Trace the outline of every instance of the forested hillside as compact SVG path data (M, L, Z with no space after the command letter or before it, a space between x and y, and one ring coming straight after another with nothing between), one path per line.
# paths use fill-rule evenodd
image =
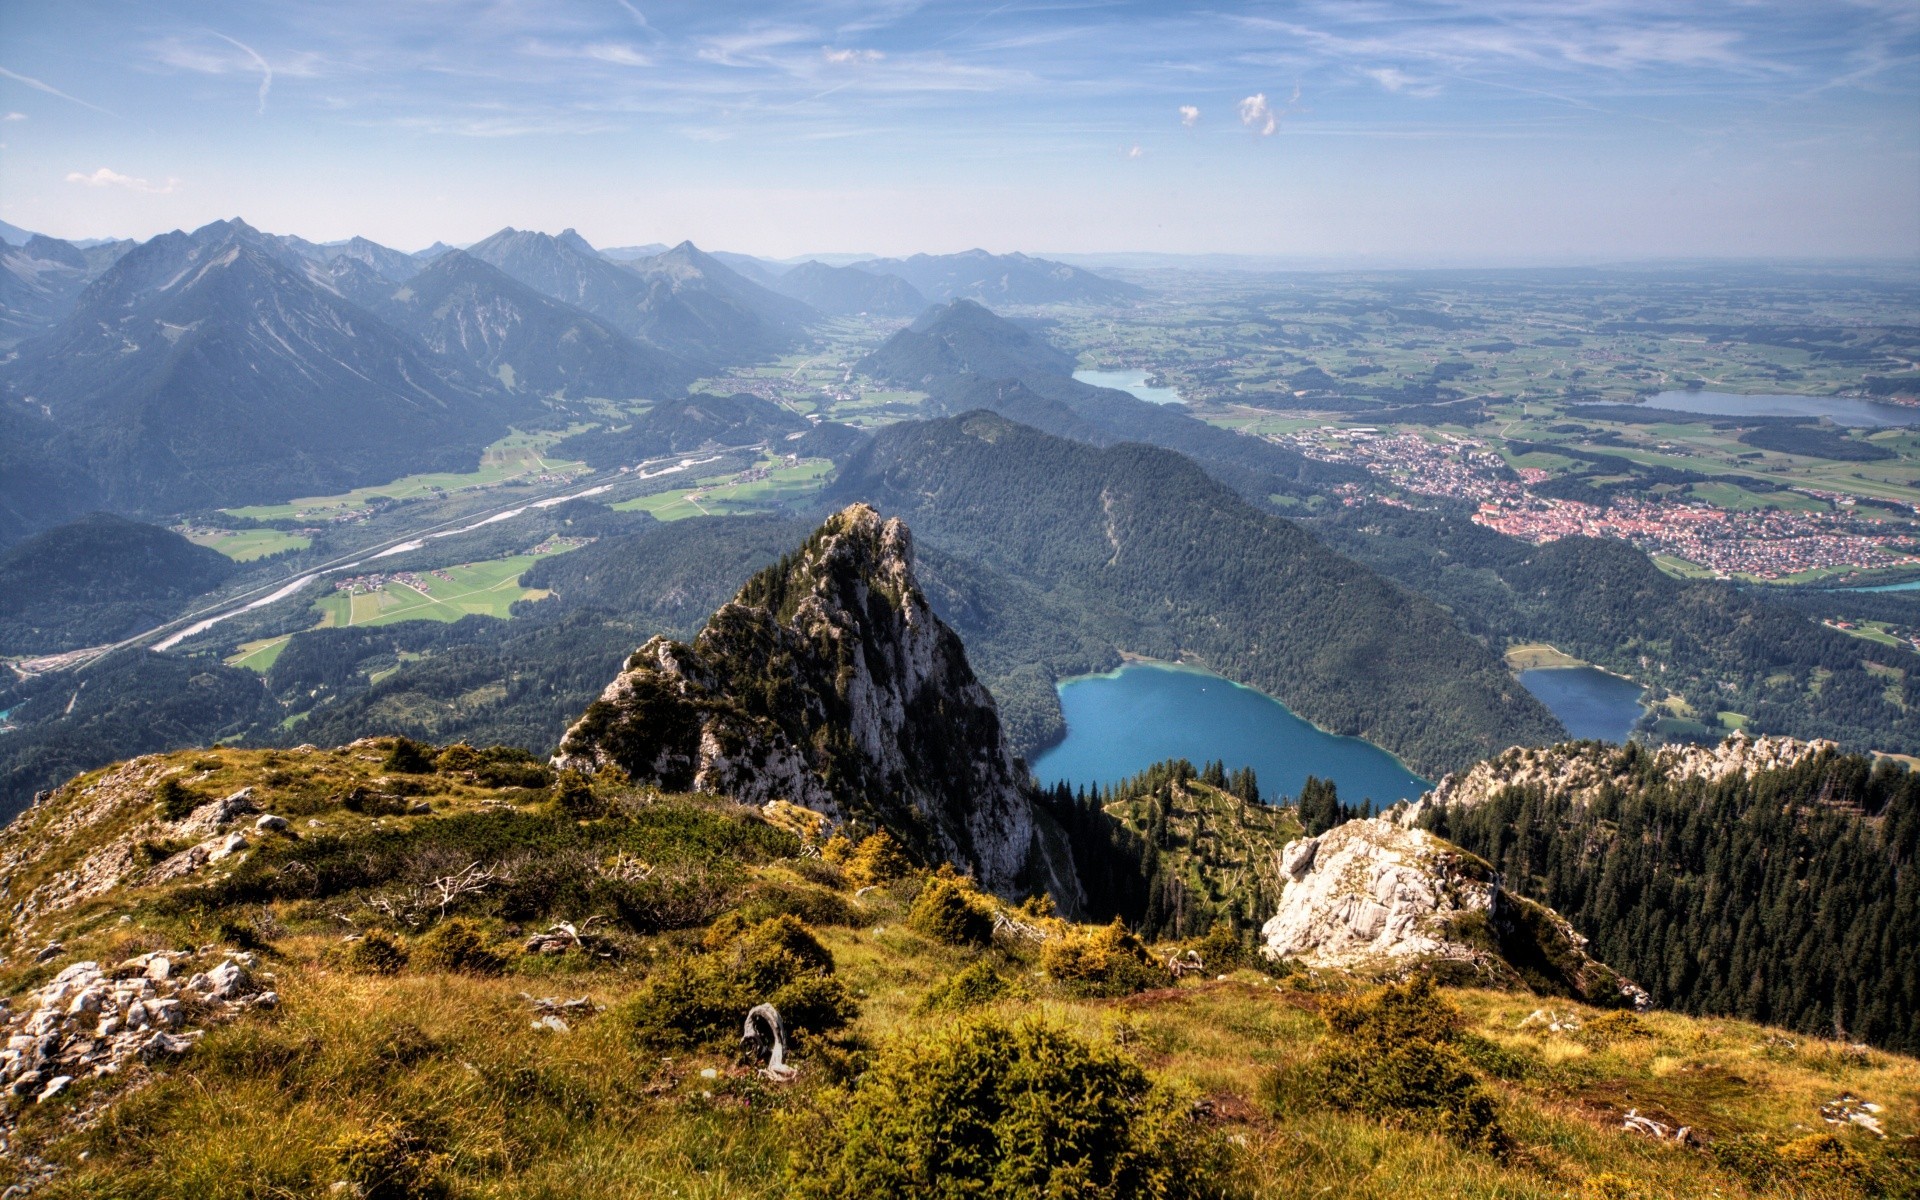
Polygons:
M1382 504L1331 511L1308 526L1329 545L1447 606L1466 628L1494 642L1539 641L1676 695L1699 713L1735 712L1744 715L1753 731L1835 739L1854 749L1920 754L1920 658L1905 650L1858 640L1809 618L1801 609L1715 581L1680 581L1661 572L1642 552L1622 542L1572 536L1537 547L1477 526L1464 511L1418 512Z
M182 603L219 585L234 573L234 564L220 552L194 544L173 531L97 512L30 538L0 555L0 655L47 653L112 642L176 616Z
M1103 450L1040 433L985 412L964 417L892 427L847 463L829 499L863 499L907 520L924 542L1030 584L1080 629L1116 649L1169 660L1188 655L1236 680L1266 691L1326 729L1373 739L1426 773L1447 770L1510 744L1555 740L1559 723L1509 677L1496 656L1467 635L1437 606L1326 550L1292 523L1257 510L1180 455L1129 443ZM1029 661L1046 662L1058 632L1040 627L1016 643Z
M1646 987L1656 1004L1688 1012L1727 1014L1821 1036L1846 1037L1910 1053L1920 1049L1920 781L1892 762L1875 767L1866 757L1823 754L1784 770L1723 778L1670 777L1645 750L1631 744L1617 751L1598 747L1624 782L1605 784L1590 798L1550 795L1538 784L1505 788L1478 805L1438 808L1423 820L1434 832L1490 860L1510 887L1555 908L1592 940L1592 953Z

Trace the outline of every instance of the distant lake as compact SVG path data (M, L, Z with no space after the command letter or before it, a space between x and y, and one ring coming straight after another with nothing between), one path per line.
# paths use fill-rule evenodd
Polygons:
M1590 666L1528 669L1519 673L1519 682L1554 713L1575 739L1594 739L1617 743L1625 742L1644 710L1641 700L1644 689L1636 683Z
M1916 590L1920 590L1920 579L1895 584L1837 589L1837 591L1870 593L1877 592L1892 592Z
M1838 425L1850 427L1920 426L1920 409L1844 397L1822 397L1791 395L1748 395L1681 390L1661 392L1646 401L1646 407L1717 416L1793 416L1826 417Z
M1200 669L1159 664L1132 664L1114 673L1065 681L1057 686L1067 726L1066 740L1040 755L1032 765L1036 778L1047 786L1064 779L1072 785L1116 783L1166 759L1187 758L1197 766L1216 758L1229 768L1254 767L1263 796L1298 795L1308 774L1335 780L1341 799L1353 804L1370 797L1378 809L1396 800L1416 798L1431 787L1385 751L1367 741L1323 732L1264 694Z
M1106 372L1086 370L1074 372L1073 379L1097 387L1126 391L1140 399L1157 404L1182 403L1181 398L1176 389L1151 387L1146 383L1151 372L1140 370Z

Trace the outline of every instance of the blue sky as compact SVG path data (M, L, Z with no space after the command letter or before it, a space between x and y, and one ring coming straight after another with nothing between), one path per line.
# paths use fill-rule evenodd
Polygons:
M1371 262L1585 261L1678 256L1910 256L1920 253L1920 2L1686 3L1615 0L1197 5L1077 2L812 4L334 0L325 3L15 0L0 10L0 219L64 236L147 235L228 215L321 241L359 233L404 248L477 239L502 226L578 230L601 246L677 240L775 256L817 251L1225 252Z

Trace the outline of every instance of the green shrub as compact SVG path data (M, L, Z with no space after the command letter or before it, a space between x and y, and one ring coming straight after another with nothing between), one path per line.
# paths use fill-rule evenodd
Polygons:
M1024 1200L1029 1197L1072 1197L1076 1200L1170 1200L1223 1194L1224 1159L1220 1148L1193 1119L1192 1109L1117 1050L1086 1043L1067 1031L1038 1022L1006 1023L982 1021L953 1026L922 1042L889 1049L819 1130L800 1137L788 1168L795 1197L863 1200L909 1196L931 1200Z
M1015 985L1002 975L987 958L982 958L930 991L918 1005L922 1012L947 1011L963 1011L1007 997L1019 994Z
M1140 941L1117 917L1111 925L1092 929L1080 928L1043 944L1040 962L1049 976L1084 995L1114 997L1170 984L1171 978L1164 966L1154 961Z
M357 1186L356 1194L369 1200L423 1200L444 1194L445 1188L438 1175L446 1164L443 1156L430 1153L424 1143L397 1121L383 1116L367 1127L344 1134L327 1148L343 1179Z
M406 803L400 796L384 792L375 792L363 786L355 786L341 800L342 806L348 810L370 816L393 816L403 814L406 810Z
M761 1002L772 1003L778 1009L796 1048L808 1037L836 1031L858 1016L857 1003L833 975L833 956L797 919L785 914L753 925L731 912L708 931L708 953L661 967L618 1012L617 1018L643 1047L657 1051L736 1046L747 1011Z
M475 770L484 762L481 753L468 743L462 742L445 747L435 758L433 764L436 771L443 773L450 773Z
M372 930L347 945L339 958L344 969L358 973L386 975L397 974L408 962L408 952L398 941L381 931Z
M164 820L176 821L186 818L204 800L202 796L185 787L177 778L171 776L162 780L154 792L155 803Z
M811 926L857 926L865 923L866 915L859 906L837 891L811 883L793 883L777 880L765 880L754 885L739 910L747 920L756 921L788 913Z
M1641 1019L1631 1012L1616 1011L1603 1014L1587 1022L1579 1033L1579 1040L1594 1049L1601 1049L1626 1041L1654 1038L1655 1034Z
M389 772L404 774L428 774L434 771L434 762L430 747L406 737L397 737L383 762L383 769Z
M906 920L910 928L938 942L949 945L983 946L991 942L993 922L989 911L974 891L961 880L935 876L923 887L911 906Z
M414 943L409 957L415 966L426 969L488 975L497 974L504 969L506 961L503 956L491 949L478 927L463 919L455 918L443 921Z
M848 882L857 888L878 885L904 876L912 870L912 863L896 841L883 829L862 840L846 859L845 872Z
M1313 1061L1281 1067L1263 1081L1262 1095L1277 1114L1297 1107L1303 1095L1317 1091L1323 1102L1394 1126L1440 1134L1466 1148L1504 1156L1508 1145L1493 1094L1482 1084L1457 1040L1463 1023L1458 1011L1435 992L1431 979L1422 975L1407 983L1380 988L1359 997L1330 999L1322 1010L1332 1035L1331 1044Z
M605 815L606 805L594 794L589 777L580 771L569 770L561 772L553 788L554 805L563 813L577 820L589 820Z

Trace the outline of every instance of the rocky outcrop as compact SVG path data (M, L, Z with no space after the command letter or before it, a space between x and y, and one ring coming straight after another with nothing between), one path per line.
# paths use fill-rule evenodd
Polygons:
M1692 777L1715 781L1733 776L1789 768L1818 755L1839 751L1836 743L1820 739L1808 741L1776 736L1751 737L1738 731L1716 746L1671 745L1650 749L1637 745L1617 746L1586 742L1572 742L1536 748L1513 747L1462 772L1449 774L1415 804L1399 810L1397 819L1411 827L1426 810L1436 807L1472 808L1509 787L1539 786L1550 795L1589 800L1605 786L1626 787L1651 771L1675 781Z
M1003 736L993 699L971 670L960 640L931 610L914 577L911 536L900 520L884 521L866 505L854 505L828 519L797 552L748 581L736 598L717 611L691 645L657 637L645 644L563 739L555 766L590 771L615 763L634 779L674 790L701 790L760 805L780 799L825 814L834 821L886 826L929 860L947 859L972 870L985 886L1004 892L1044 887L1070 907L1079 901L1074 873L1036 829L1035 806Z
M1290 842L1281 856L1282 891L1277 911L1262 929L1269 957L1298 959L1310 966L1368 973L1399 973L1419 965L1455 964L1466 974L1605 1004L1643 1003L1643 992L1585 953L1586 941L1552 910L1506 892L1487 863L1426 832L1379 818L1346 822L1320 836Z

